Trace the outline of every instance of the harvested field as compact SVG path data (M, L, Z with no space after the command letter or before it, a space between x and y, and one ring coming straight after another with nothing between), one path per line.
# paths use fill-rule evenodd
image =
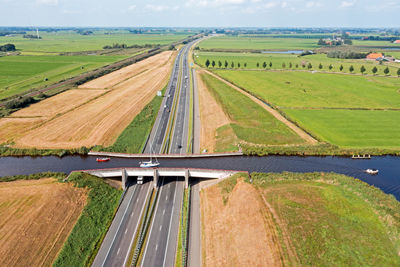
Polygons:
M235 183L231 178L209 188L201 190L202 230L202 242L203 266L282 266L281 261L280 248L276 238L273 221L266 219L272 217L265 213L264 205L256 189L251 185L239 179Z
M50 266L54 260L73 227L86 203L86 190L77 188L67 184L58 183L55 179L49 178L37 180L22 180L11 182L4 182L0 183L0 266Z
M216 130L220 127L231 122L229 118L208 90L206 86L201 78L201 71L197 71L197 76L199 95L200 109L200 113L201 123L201 129L200 146L202 152L206 148L208 152L214 152L216 145Z
M108 146L112 144L123 130L165 84L169 76L175 53L171 51L167 51L135 64L135 68L128 66L131 71L129 80L128 72L124 68L120 70L125 75L120 75L120 81L112 79L101 77L93 81L93 88L99 88L104 83L104 88L110 85L116 85L108 91L79 89L84 93L70 93L72 98L76 95L78 100L72 101L68 100L69 104L62 101L70 96L62 94L56 98L52 98L17 112L15 116L26 116L30 114L40 114L44 117L47 113L53 115L45 121L39 121L35 118L34 126L17 135L7 129L16 129L25 127L20 125L21 121L17 120L13 123L6 121L7 128L1 131L0 142L7 142L14 141L16 147L32 148L78 148L83 146L90 147L96 145ZM87 99L79 99L79 94L84 95L88 95ZM146 71L138 74L136 70L150 68ZM60 114L59 108L65 112ZM27 121L22 122L27 125ZM42 111L47 109L50 111Z

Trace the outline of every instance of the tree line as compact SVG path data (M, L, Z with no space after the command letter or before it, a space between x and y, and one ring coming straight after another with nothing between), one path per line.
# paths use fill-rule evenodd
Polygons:
M159 44L148 44L140 45L136 44L128 46L129 45L116 43L112 45L109 45L103 46L103 49L116 49L137 48L150 48L162 46Z
M211 62L208 58L205 62L205 65L208 69L211 65L214 69L217 65L219 69L223 67L226 68L241 68L242 65L244 69L247 68L247 62L241 64L240 62L235 63L234 61L229 63L226 59L224 62L220 61L211 60ZM291 69L295 67L296 68L303 67L301 68L306 68L309 70L313 70L313 65L309 62L308 64L304 63L298 64L299 63L294 64L290 61L289 64L283 63L281 65L284 70L287 67ZM272 61L268 63L264 61L261 65L258 61L256 64L256 67L266 69L267 67L272 68L273 64ZM362 75L367 71L366 66L362 65L359 70ZM383 71L385 75L389 75L390 71L389 67L387 65ZM374 75L380 70L375 66L370 70ZM350 73L356 72L355 71L354 65L350 65L348 69ZM319 62L318 69L322 70L324 68L323 64ZM327 68L331 71L335 68L331 63ZM344 66L340 65L338 70L343 71L344 70ZM398 68L396 74L400 77L400 68Z
M16 48L14 44L7 44L3 45L0 45L0 50L1 52L5 52L16 51Z

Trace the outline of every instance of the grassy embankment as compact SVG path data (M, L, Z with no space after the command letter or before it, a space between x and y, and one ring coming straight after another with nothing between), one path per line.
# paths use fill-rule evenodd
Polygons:
M284 173L269 174L252 173L253 183L262 197L274 210L273 217L277 216L276 230L284 250L284 258L288 256L282 237L287 234L294 247L301 265L328 266L377 266L395 266L400 264L400 204L393 196L385 194L380 190L361 181L347 176L331 173L310 173L306 174Z
M238 53L214 52L208 52L196 51L194 56L196 63L205 68L205 63L207 59L211 62L216 61L215 69L219 68L218 61L222 63L221 69L225 68L225 61L229 62L228 63L227 69L246 70L278 70L307 71L309 62L312 66L312 70L316 70L321 72L354 74L361 75L360 69L362 65L366 69L364 74L373 75L372 69L376 66L377 70L376 75L385 76L384 69L388 66L390 71L389 76L397 77L397 71L400 67L400 63L391 63L385 62L381 65L377 61L361 59L348 59L328 58L326 54L318 54L303 56L302 57L292 54L272 54ZM354 71L350 72L350 66L353 66ZM232 62L234 63L234 68L230 67ZM267 65L264 69L263 65L264 61ZM343 66L343 70L339 70L341 65ZM321 70L319 67L320 63L322 66ZM238 67L238 63L240 63L240 67ZM330 64L333 68L329 68ZM272 63L271 67L268 65ZM259 65L257 68L257 62Z
M233 123L221 127L217 129L217 136L216 151L229 151L236 150L238 142L245 143L268 145L300 144L305 142L293 132L285 125L276 119L269 113L260 106L247 97L233 89L224 83L206 73L201 76L207 87Z
M392 154L399 153L398 134L398 127L400 115L400 96L398 92L399 81L396 79L380 77L369 77L302 72L281 72L237 71L217 70L216 73L273 106L290 119L320 140L328 142L333 145L320 145L316 147L300 147L296 148L284 147L278 152L276 148L254 147L244 146L245 153L263 155L267 153L290 154L313 154L320 155L343 154L350 155L356 153L385 154Z
M88 201L78 220L53 265L56 266L90 266L112 221L117 208L118 202L122 192L110 186L101 179L84 173L72 173L67 182L71 183L77 187L89 189ZM0 182L7 182L19 180L27 180L38 179L46 177L52 177L57 178L61 183L66 176L64 173L59 173L46 172L28 175L21 175L5 177L0 177Z
M189 203L190 185L189 188L185 189L184 192L182 210L181 210L179 227L178 240L177 250L175 260L175 267L178 267L185 266L186 256L183 259L183 253L186 253L187 249L187 244L186 240L187 240L188 231L187 225L188 227L189 206Z
M94 258L97 253L115 214L122 191L113 188L100 179L84 173L72 173L67 181L78 187L85 187L89 189L88 202L73 229L53 266L90 266Z

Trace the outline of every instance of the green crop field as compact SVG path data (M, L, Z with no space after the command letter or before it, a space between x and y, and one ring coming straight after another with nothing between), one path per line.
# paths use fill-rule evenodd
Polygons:
M129 46L135 44L139 45L150 44L159 44L164 45L183 39L189 35L189 33L154 34L131 34L127 32L113 31L108 35L101 31L94 31L94 34L90 35L81 35L72 31L62 31L53 33L40 32L41 39L28 39L24 38L20 35L10 37L4 36L0 36L0 44L10 43L15 44L16 48L24 52L42 52L46 53L53 52L73 52L84 51L101 50L106 45L111 45L115 43L124 43ZM28 34L35 34L37 33L31 32Z
M278 239L283 249L283 256L290 265L299 266L400 266L399 252L400 246L399 232L400 228L400 204L392 195L388 195L376 188L354 178L332 173L288 173L252 173L252 184L271 207L275 211L273 215L277 233ZM289 253L288 243L294 248L297 258L293 260L293 254ZM291 242L284 242L287 238Z
M244 95L217 79L207 74L203 74L202 77L207 87L234 123L220 127L217 131L218 132L217 141L217 150L224 150L233 148L226 144L222 143L232 135L236 136L241 140L256 144L276 145L285 144L296 144L303 143L302 139L260 106Z
M342 147L347 147L366 148L370 147L391 148L400 148L400 111L364 110L302 110L286 109L282 110L289 115L294 120L303 128L313 133L323 140Z
M362 76L339 74L333 74L287 71L241 71L217 70L216 73L221 76L272 104L280 107L311 108L320 108L324 107L335 108L400 108L400 80L396 78L384 77Z
M202 49L224 49L247 50L293 50L297 49L301 50L306 49L313 49L318 48L318 39L296 38L273 38L265 36L259 35L250 37L246 36L221 36L207 39L201 42L198 46Z
M2 99L41 86L49 85L60 80L69 78L81 73L89 71L122 59L128 56L8 56L6 57L0 57L0 99ZM44 81L47 77L48 81Z
M378 47L385 47L383 46L392 47L399 47L400 49L400 44L393 43L389 41L384 41L366 40L353 40L353 45L357 46L361 46Z
M365 74L373 74L372 71L373 67L377 67L377 75L385 75L384 70L388 64L390 72L389 75L393 76L397 76L397 71L400 67L400 63L393 63L381 65L376 61L361 59L345 59L329 58L324 54L317 54L299 57L298 55L288 54L277 54L239 53L217 52L202 52L196 51L194 54L194 58L196 63L204 67L207 59L211 62L215 60L215 68L219 68L218 62L222 62L222 68L225 68L225 61L229 62L227 68L231 69L232 61L234 64L234 69L263 69L263 63L265 62L268 66L264 69L274 69L306 70L309 62L312 66L312 70L316 70L324 72L334 72L351 73L349 69L352 65L354 69L353 73L361 74L360 70L362 65L366 68ZM400 54L390 53L391 55L400 57ZM342 64L343 70L339 71ZM330 65L332 65L332 69L328 69ZM319 67L320 63L322 66L321 70ZM273 63L270 68L269 63ZM240 63L240 67L238 67L238 63ZM260 65L257 67L257 62ZM211 64L209 67L212 68Z

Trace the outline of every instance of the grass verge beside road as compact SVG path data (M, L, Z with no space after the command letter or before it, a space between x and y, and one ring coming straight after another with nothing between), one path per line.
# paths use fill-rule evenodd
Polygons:
M302 144L303 140L299 137L282 123L277 120L264 109L247 97L233 89L224 83L213 77L207 74L202 74L202 77L207 87L233 123L221 127L218 129L217 144L217 149L224 150L228 149L233 144L228 144L224 147L218 146L218 143L224 143L223 139L230 139L232 134L236 136L242 141L254 144L274 145L291 144ZM222 128L230 128L223 131Z
M111 223L118 206L118 202L122 192L106 184L103 180L85 173L72 173L67 181L72 183L77 187L89 188L88 202L68 238L65 244L53 266L90 266L94 259L104 237Z

